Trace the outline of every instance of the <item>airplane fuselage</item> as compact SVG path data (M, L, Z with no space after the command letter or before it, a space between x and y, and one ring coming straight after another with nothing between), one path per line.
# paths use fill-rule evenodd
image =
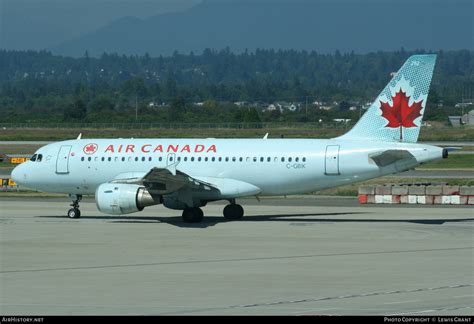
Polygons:
M87 139L66 141L50 144L40 149L37 153L42 155L41 161L29 161L16 170L15 178L29 187L48 192L75 194L94 194L98 186L118 178L145 175L151 168L164 168L174 164L176 169L204 181L209 178L222 178L236 180L251 184L260 189L259 195L285 195L311 192L361 181L389 174L405 171L419 164L442 158L442 149L434 146L419 144L380 142L366 142L331 139L327 140L315 139ZM417 160L391 164L386 167L380 167L370 158L371 154L391 149L409 151Z

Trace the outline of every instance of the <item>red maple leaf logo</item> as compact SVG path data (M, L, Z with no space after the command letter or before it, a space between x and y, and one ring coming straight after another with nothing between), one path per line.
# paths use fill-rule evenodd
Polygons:
M89 154L93 154L97 151L98 147L98 145L93 143L89 144L84 147L84 153Z
M380 101L380 108L382 111L382 117L387 118L388 123L385 127L395 128L400 127L404 127L408 128L413 127L418 127L414 122L415 119L421 116L421 112L423 100L415 102L409 107L409 101L410 97L407 97L405 91L404 93L400 87L400 91L396 93L394 97L392 97L393 105L392 107L387 103Z

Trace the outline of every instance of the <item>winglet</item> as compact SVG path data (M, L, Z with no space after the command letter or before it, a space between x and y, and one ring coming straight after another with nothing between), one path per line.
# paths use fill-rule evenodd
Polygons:
M82 137L82 133L79 133L79 134L76 140L80 140Z

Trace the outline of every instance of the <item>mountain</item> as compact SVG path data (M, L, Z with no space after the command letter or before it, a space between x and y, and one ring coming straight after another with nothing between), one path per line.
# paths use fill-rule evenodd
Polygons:
M86 49L90 55L96 56L106 52L115 52L121 54L130 54L171 55L175 50L181 53L200 52L207 48L226 48L238 52L260 48L314 50L322 53L355 51L361 53L381 50L386 51L404 48L408 50L419 49L431 50L466 49L473 49L473 22L474 2L470 0L455 0L451 1L439 0L363 0L359 1L325 0L207 0L185 11L163 14L143 19L128 17L116 20L100 29L51 48L54 53L73 56L83 55Z
M197 4L200 0L102 0L0 0L0 48L12 50L41 50L97 30L97 29L110 23L117 19L126 15L144 18L167 12L183 10Z

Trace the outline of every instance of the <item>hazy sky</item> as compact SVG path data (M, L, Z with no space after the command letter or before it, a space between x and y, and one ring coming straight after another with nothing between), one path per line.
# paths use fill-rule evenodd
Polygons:
M64 41L81 35L94 30L120 17L129 16L144 18L166 12L184 10L198 3L202 0L0 0L0 48L19 49L40 49L56 45Z
M427 50L472 48L474 0L0 0L0 49L47 49L66 55L83 55L86 49L99 55L104 51L133 54L147 52L168 55L175 50L200 52L207 47L220 49L227 46L238 51L247 48L292 48L332 52L336 49L360 52L398 49L402 47L409 49L423 48ZM135 17L144 21L133 19L116 20L129 16ZM171 12L181 13L157 16Z

